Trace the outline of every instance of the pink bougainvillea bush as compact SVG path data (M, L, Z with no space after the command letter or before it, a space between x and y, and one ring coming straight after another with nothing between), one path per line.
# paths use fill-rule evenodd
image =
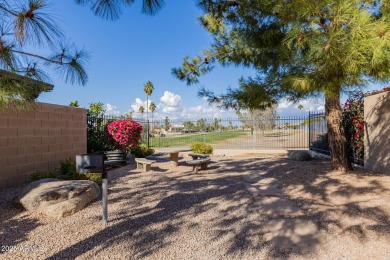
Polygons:
M351 157L358 161L354 162L359 164L359 161L363 161L364 155L364 99L364 92L358 92L352 97L348 99L344 105L343 122L346 133L347 142L348 142L349 153Z
M346 133L350 156L354 158L356 163L361 163L364 159L364 98L368 96L384 92L390 90L390 87L388 87L380 90L376 90L364 93L360 91L356 93L346 101L344 105L343 122Z
M107 125L108 135L115 141L117 148L127 153L132 149L135 149L139 145L141 140L142 126L138 123L133 120L117 120Z

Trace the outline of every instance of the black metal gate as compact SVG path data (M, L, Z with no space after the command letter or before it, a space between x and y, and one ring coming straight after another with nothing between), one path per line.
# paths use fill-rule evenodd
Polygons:
M328 132L327 123L325 117L325 112L322 111L318 112L309 112L309 125L308 123L309 131L309 149L323 154L330 155L329 145L328 140ZM353 146L354 130L352 126L351 120L347 111L343 111L343 123L347 141L347 148L351 162L356 163L354 164L364 165L364 154L360 154L359 158L353 155Z

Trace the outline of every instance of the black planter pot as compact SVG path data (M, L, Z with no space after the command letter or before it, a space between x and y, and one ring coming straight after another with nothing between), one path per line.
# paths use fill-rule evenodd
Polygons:
M122 151L118 150L114 150L116 151L106 151L104 152L105 156L105 161L109 161L111 162L115 161L116 162L125 164L126 162L126 153Z

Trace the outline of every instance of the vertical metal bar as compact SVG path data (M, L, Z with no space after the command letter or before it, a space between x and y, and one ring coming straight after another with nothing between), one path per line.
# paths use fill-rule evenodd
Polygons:
M255 124L253 114L250 120L251 120L250 126L251 125L252 141L252 148L254 151L255 147Z
M206 143L206 117L204 120L204 143Z
M308 121L308 144L310 150L311 147L311 114L309 110Z
M108 217L107 216L108 209L107 208L107 199L108 183L107 174L104 168L102 175L102 221L104 226L106 226Z
M297 146L297 141L295 136L296 132L295 130L297 118L297 116L294 116L293 119L293 127L291 129L294 137L293 139L293 143L295 149Z
M150 137L150 133L149 122L149 118L147 121L147 145L149 149L150 147L150 139L149 141Z

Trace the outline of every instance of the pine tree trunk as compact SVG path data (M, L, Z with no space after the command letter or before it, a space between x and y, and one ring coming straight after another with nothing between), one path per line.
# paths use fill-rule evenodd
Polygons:
M329 146L331 157L331 161L332 169L339 170L343 172L347 172L348 170L352 170L352 166L349 160L347 150L347 145L345 133L344 128L342 122L342 109L340 103L340 93L330 95L325 95L325 104L326 118L328 130L328 136Z

